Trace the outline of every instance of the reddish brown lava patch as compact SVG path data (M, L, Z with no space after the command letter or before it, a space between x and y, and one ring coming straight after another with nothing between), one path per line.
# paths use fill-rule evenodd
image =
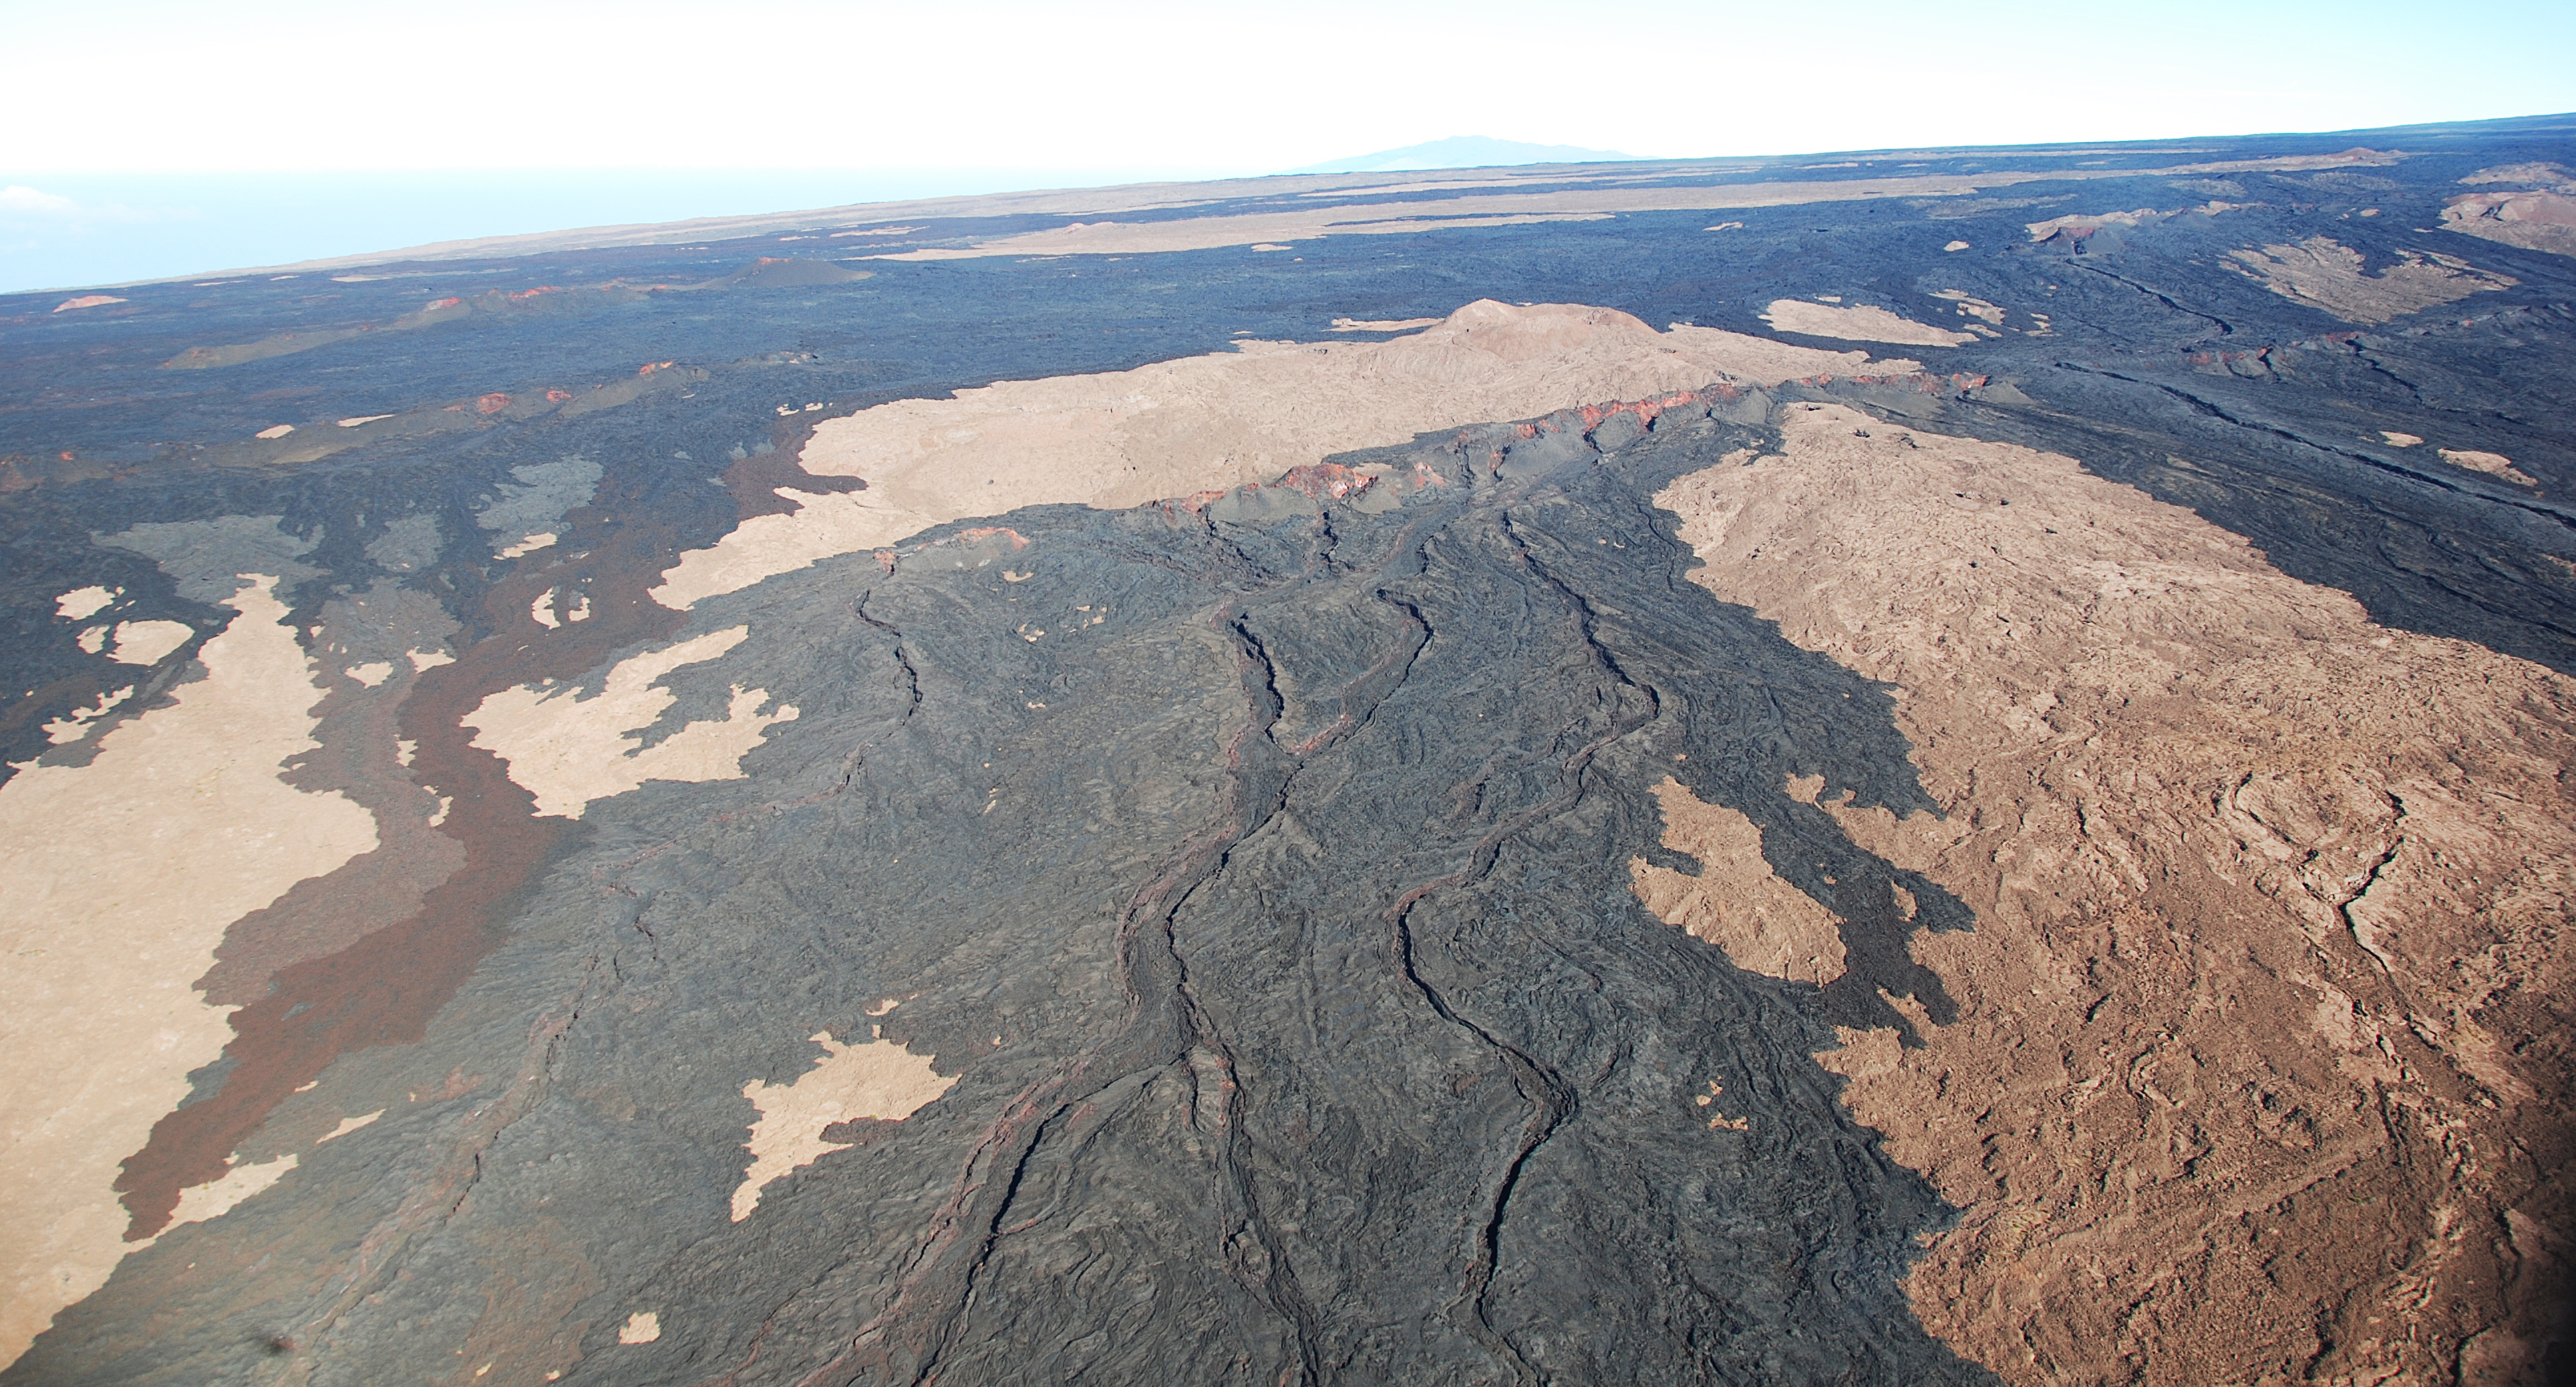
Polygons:
M597 667L618 647L667 636L683 618L645 596L679 549L671 524L642 511L640 495L628 494L573 512L562 553L586 556L549 569L514 574L489 591L483 609L490 636L467 649L455 663L425 671L401 711L402 730L418 744L413 766L418 780L454 803L441 830L464 847L464 867L425 896L420 911L341 950L279 970L267 994L234 1014L229 1070L216 1093L164 1116L116 1182L131 1216L127 1240L147 1238L165 1226L183 1189L219 1178L234 1151L286 1097L350 1050L414 1042L500 939L509 907L548 859L568 827L562 820L536 817L533 796L510 779L504 762L472 744L461 719L493 691L550 678L570 678ZM577 581L592 598L592 618L551 632L539 628L527 613L540 594Z
M379 846L327 874L299 882L276 901L231 923L216 951L216 963L196 983L210 1005L245 1005L265 997L275 976L292 965L342 952L388 920L399 920L419 909L428 892L452 877L464 857L457 842L431 827L422 802L430 799L394 759L402 706L393 700L347 699L344 693L327 700L317 737L323 745L289 779L301 789L335 791L359 802L375 816Z
M1580 411L1587 431L1612 416L1624 413L1636 414L1643 422L1651 424L1663 411L1701 402L1708 393L1704 391L1679 391L1660 398L1584 406Z
M722 481L733 498L738 521L762 515L795 513L802 508L795 500L775 494L779 488L811 494L844 493L866 489L866 480L853 476L817 476L804 470L800 456L815 427L826 416L801 414L778 422L771 430L772 451L737 460L727 470Z
M1366 489L1375 479L1338 464L1323 463L1292 468L1281 479L1277 485L1302 492L1317 499L1342 499Z

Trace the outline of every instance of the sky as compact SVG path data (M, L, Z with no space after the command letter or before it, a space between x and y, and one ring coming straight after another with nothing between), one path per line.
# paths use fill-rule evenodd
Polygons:
M1673 157L1823 152L1927 144L2015 144L2352 128L2576 110L2576 5L2502 0L2421 3L2166 0L2150 5L1672 0L1065 3L732 0L728 3L443 0L438 5L288 0L0 0L0 290L180 273L504 232L817 206L870 198L1264 173L1463 133Z

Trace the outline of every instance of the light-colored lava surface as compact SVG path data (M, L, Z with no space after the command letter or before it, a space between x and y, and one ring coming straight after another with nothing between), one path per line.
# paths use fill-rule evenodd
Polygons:
M319 747L312 734L323 692L268 577L253 578L227 602L239 615L201 650L206 678L174 689L172 702L105 732L87 766L24 765L0 790L0 914L0 1056L0 1113L6 1113L6 1160L0 1164L0 1361L15 1358L60 1308L96 1290L126 1252L127 1213L115 1189L122 1160L142 1146L156 1121L190 1093L189 1073L217 1059L231 1036L226 1011L195 990L232 922L377 845L374 817L342 794L301 792L280 780L284 761Z
M2055 455L1895 426L1836 405L1786 407L1786 454L1685 476L1659 495L1706 564L1691 579L1778 622L1786 638L1888 684L1939 817L1825 803L1858 845L1927 875L1975 909L1975 929L1913 940L1960 1006L1946 1027L1899 999L1924 1044L1905 1047L1895 1031L1854 1032L1822 1059L1849 1077L1848 1105L1964 1213L1913 1270L1908 1289L1926 1327L2015 1383L2425 1380L2465 1341L2463 1381L2518 1369L2560 1294L2566 1192L2536 1175L2566 1164L2570 954L2562 936L2576 879L2576 810L2561 774L2576 752L2576 688L2551 671L2466 643L2376 627L2348 595L2288 579L2241 539Z
M1824 906L1775 874L1762 855L1762 830L1737 809L1702 802L1672 777L1653 787L1664 817L1663 846L1699 859L1703 870L1697 877L1635 859L1629 864L1638 896L1657 916L1722 949L1737 967L1771 976L1823 985L1844 973L1847 960L1835 917Z
M2509 458L2496 453L2476 450L2438 449L2439 454L2446 461L2463 468L2488 474L2521 486L2537 486L2537 480L2513 466Z
M165 619L120 623L114 630L108 653L111 658L123 663L152 666L194 636L194 628L180 622Z
M57 614L68 620L83 620L104 609L115 601L118 594L104 587L92 585L66 592L56 600Z
M827 1141L823 1133L833 1125L860 1120L903 1121L947 1092L958 1080L935 1073L931 1057L913 1054L902 1045L879 1037L854 1045L841 1043L823 1031L810 1038L827 1052L814 1060L814 1067L786 1084L746 1083L742 1093L760 1111L746 1146L754 1159L732 1197L731 1218L738 1223L756 1209L765 1186L826 1154L851 1148L852 1143Z
M2475 193L2449 199L2441 214L2442 228L2490 241L2576 257L2576 177L2554 163L2527 163L2479 170L2459 181L2469 185L2522 184L2522 190Z
M1403 442L1424 431L1733 381L1765 384L1812 375L1899 374L1921 369L1912 360L1872 361L1861 351L1834 352L1705 328L1678 326L1661 333L1625 312L1574 305L1513 306L1479 299L1427 331L1384 341L1240 344L1238 349L1120 372L1001 383L943 400L902 400L818 425L801 462L814 475L865 477L864 492L794 495L800 510L748 518L712 548L687 552L652 595L677 609L828 557L884 546L942 522L1056 501L1120 508L1268 479L1338 452Z
M2376 272L2366 271L2362 254L2320 234L2294 245L2276 244L2229 253L2231 265L2282 297L2311 304L2349 322L2375 323L2468 297L2471 293L2501 289L2518 283L2513 278L2479 270L2457 257L2428 252L2400 251L2399 262Z
M1035 216L1100 217L1116 213L1191 207L1241 198L1387 196L1416 191L1503 189L1500 194L1378 204L1373 216L1423 219L1417 230L1435 229L1463 215L1580 212L1699 210L1893 198L1959 196L2031 182L2383 167L2403 162L2406 153L2358 147L2335 153L2208 161L2141 169L1999 169L1952 175L1889 175L1841 180L1752 182L1709 186L1615 187L1672 177L1749 172L1753 166L1711 167L1704 161L1659 167L1535 168L1531 171L1475 170L1271 177L1179 185L1169 183L944 198L664 223L469 239L272 267L317 272L394 262L536 254L579 247L670 245L787 230L805 230L843 210L864 225L837 229L830 235L904 235L921 227L875 225L898 218ZM974 247L979 254L1023 254L1028 250L1004 238ZM1320 209L1301 225L1319 225L1362 209ZM1270 237L1231 232L1211 245L1251 244ZM1538 194L1525 191L1567 181L1597 185ZM1185 219L1199 225L1242 218Z
M214 1182L182 1189L178 1205L166 1226L173 1227L219 1217L241 1203L271 1187L299 1164L299 1156L288 1152L264 1162L244 1163L237 1160Z
M2229 161L2130 171L1992 171L1969 174L1905 175L1810 181L1791 180L1695 186L1601 186L1544 191L1509 190L1458 197L1271 211L1140 222L1076 221L1062 227L1010 235L959 247L931 247L870 257L893 260L934 260L1032 254L1129 254L1210 249L1354 234L1407 234L1470 226L1497 226L1594 219L1633 212L1726 210L1896 198L1957 196L2031 181L2339 167L2390 163L2403 156L2356 149L2335 155L2256 161Z
M1928 346L1953 346L1977 340L1972 333L1941 328L1908 320L1888 310L1872 306L1839 307L1805 300L1782 299L1773 301L1762 316L1777 330L1793 334L1845 340Z
M703 781L741 778L740 758L763 739L769 726L799 716L793 704L762 710L770 701L767 690L734 688L725 718L694 721L647 747L643 734L677 698L658 683L677 668L717 659L747 636L748 627L735 627L629 657L608 670L597 691L586 695L572 687L516 687L487 696L464 723L477 731L473 744L492 750L509 764L512 779L535 794L539 813L578 818L590 802L636 789L648 780Z

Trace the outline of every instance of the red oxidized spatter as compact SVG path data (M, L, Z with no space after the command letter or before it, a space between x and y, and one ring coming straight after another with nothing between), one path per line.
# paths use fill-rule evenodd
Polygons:
M1182 512L1197 515L1202 513L1208 505L1228 494L1225 490L1209 490L1194 493L1186 497L1174 498L1164 503L1166 512L1175 516Z
M1364 490L1374 482L1374 477L1358 473L1340 464L1324 463L1294 467L1285 473L1277 485L1300 491L1318 500L1344 498Z

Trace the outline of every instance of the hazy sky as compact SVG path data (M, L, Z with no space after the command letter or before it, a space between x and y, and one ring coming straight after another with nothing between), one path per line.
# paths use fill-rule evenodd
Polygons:
M2184 0L1978 4L1975 0L1430 2L1423 0L1095 3L556 0L190 0L0 0L0 291L175 276L493 234L825 206L902 197L1262 173L1464 133L1674 157L2335 129L2576 110L2576 1Z
M1274 0L1270 3L810 3L806 0L364 3L0 0L0 172L714 166L1259 172L1465 132L1672 156L1818 151L1926 143L2005 143L2338 128L2576 109L2576 4L2473 0L2438 5L2302 0L2152 3L1714 3Z

